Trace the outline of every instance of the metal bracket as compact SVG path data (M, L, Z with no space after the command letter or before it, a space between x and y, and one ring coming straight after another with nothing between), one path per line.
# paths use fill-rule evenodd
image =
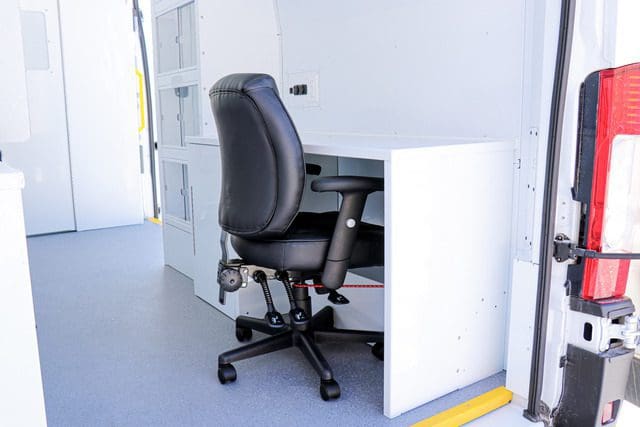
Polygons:
M557 234L554 240L554 257L557 262L564 262L568 260L575 260L579 258L605 259L622 260L640 260L640 253L604 253L579 247L570 241L569 237L563 234Z
M229 260L220 260L218 266L217 282L219 286L219 302L224 306L226 294L230 292L234 292L242 288L246 288L248 284L255 281L253 277L256 271L261 271L266 274L267 280L272 280L276 279L276 270L261 267L254 265L245 264L242 259L233 259ZM231 278L237 281L229 283L224 283Z
M620 343L625 349L634 350L638 347L640 338L640 329L638 316L624 316L624 318L612 319L575 311L570 311L567 318L566 335L566 339L567 343L596 354L610 350L616 341Z
M226 263L228 259L228 251L227 246L228 234L227 232L223 230L220 234L220 240L219 240L221 248L221 261L222 263Z
M610 324L608 332L610 338L622 340L625 348L633 350L637 348L640 337L640 327L639 318L636 316L626 316L624 324Z
M228 260L227 242L227 238L228 234L223 229L220 234L220 238L219 241L221 249L221 257L220 264L226 264ZM226 303L226 293L222 286L221 287L219 282L220 270L220 265L219 267L218 272L218 276L219 291L218 300L220 304L225 305Z

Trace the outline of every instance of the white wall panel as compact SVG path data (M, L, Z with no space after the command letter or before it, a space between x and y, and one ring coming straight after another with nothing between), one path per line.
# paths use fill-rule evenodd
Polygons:
M23 41L25 53L25 67L21 72L26 76L31 132L30 136L23 144L0 145L4 160L24 173L26 184L23 195L26 230L29 235L75 230L74 211L68 143L67 125L57 1L53 0L20 0Z
M515 138L519 136L522 86L524 2L509 0L442 0L418 2L410 0L389 1L375 0L304 2L293 0L277 0L282 34L283 69L285 82L290 73L318 72L319 107L295 108L291 111L299 129L305 131L468 137ZM287 105L292 105L294 98L285 87Z
M257 72L271 74L279 83L281 78L280 73L281 68L277 20L272 2L265 0L236 0L232 1L216 0L198 1L198 23L200 30L201 97L203 122L202 129L204 136L215 136L216 132L209 102L208 91L216 81L227 74L245 72Z
M141 223L143 218L138 144L135 63L135 34L132 26L131 1L88 1L60 0L60 15L69 127L69 137L77 226L77 230Z
M22 44L20 16L18 5L18 0L1 0L0 5L0 53L0 70L2 70L2 84L0 84L0 128L0 143L25 141L29 136L30 132L28 103L27 99L26 80L24 69L24 58Z

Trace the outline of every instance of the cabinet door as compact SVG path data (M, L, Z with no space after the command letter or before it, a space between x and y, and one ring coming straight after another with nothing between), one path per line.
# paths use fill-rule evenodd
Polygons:
M196 295L231 317L235 317L238 313L237 293L227 294L227 300L225 305L221 305L218 300L219 290L217 279L218 262L221 256L219 240L221 230L218 224L218 211L220 192L220 153L219 146L199 144L189 144L189 156L193 202L194 239L195 243L194 288Z
M157 56L157 61L158 73L163 73L172 72L193 67L197 65L197 44L195 10L195 5L193 2L169 11L161 15L156 18Z
M181 135L182 139L182 146L186 145L184 140L188 136L195 136L199 135L200 122L199 115L200 110L199 106L198 85L191 85L178 89L180 98Z
M163 160L162 163L164 198L164 214L186 222L190 222L190 212L188 176L187 165L179 162L168 160Z
M185 139L188 136L197 136L200 132L198 85L183 86L185 87L159 89L160 123L160 142L163 147L182 147L186 146Z
M194 263L194 290L196 295L233 319L242 314L257 317L263 316L265 311L264 299L260 287L254 283L250 284L247 288L233 293L227 293L224 305L219 302L219 287L217 281L218 263L221 257L221 250L219 240L221 230L218 224L218 210L221 187L221 172L220 151L218 146L192 143L189 147L189 161L193 199L193 231L195 252ZM288 306L288 301L280 283L272 286L274 301L277 307L283 308ZM238 258L232 247L228 244L229 258Z
M195 17L195 3L189 3L179 8L178 11L180 42L180 68L187 68L197 66L197 44Z
M179 36L178 11L174 9L157 17L156 19L157 55L157 63L158 73L163 73L173 71L179 68L180 53Z
M159 140L161 145L166 146L182 146L183 142L180 117L180 99L177 95L177 90L172 88L159 90L160 124L160 136Z

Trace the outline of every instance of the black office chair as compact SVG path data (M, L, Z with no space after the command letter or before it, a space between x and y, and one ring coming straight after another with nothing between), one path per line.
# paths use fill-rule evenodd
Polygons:
M225 255L220 263L218 279L222 290L235 291L252 279L262 287L267 307L265 319L239 316L236 321L236 335L239 341L250 340L254 329L272 336L219 355L218 377L222 385L236 380L236 370L230 363L295 346L299 348L321 377L320 392L324 401L340 397L340 389L327 362L316 345L321 340L331 339L375 344L372 351L379 358L383 357L383 332L335 329L332 307L325 307L313 317L307 282L311 279L316 286L322 286L318 293L328 293L332 302L340 304L349 301L336 291L342 286L348 268L384 265L384 227L360 222L368 194L383 190L383 180L379 178L345 176L317 178L310 187L317 192L338 192L343 196L339 212L312 213L299 211L307 171L318 174L318 166L305 165L302 148L296 129L280 98L273 78L264 74L233 74L220 79L210 91L211 104L217 127L221 151L222 177L219 222L241 260L227 260ZM291 307L288 315L282 316L274 306L268 283L269 278L283 282Z

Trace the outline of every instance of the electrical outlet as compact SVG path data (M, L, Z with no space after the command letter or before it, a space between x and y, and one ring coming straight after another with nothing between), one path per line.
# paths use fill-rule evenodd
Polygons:
M297 72L287 74L285 90L285 98L288 106L293 107L306 108L319 106L319 79L318 72Z

